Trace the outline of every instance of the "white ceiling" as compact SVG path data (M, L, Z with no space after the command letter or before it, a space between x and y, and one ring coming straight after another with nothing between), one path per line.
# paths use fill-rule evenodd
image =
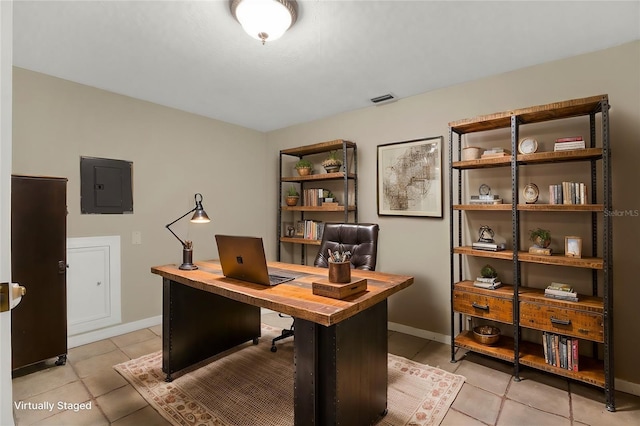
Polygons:
M228 1L42 1L14 0L14 65L20 67L262 131L269 131L372 105L369 99L387 93L403 98L491 75L593 51L640 39L640 1L500 1L299 1L299 20L281 39L264 45L248 36L230 14Z

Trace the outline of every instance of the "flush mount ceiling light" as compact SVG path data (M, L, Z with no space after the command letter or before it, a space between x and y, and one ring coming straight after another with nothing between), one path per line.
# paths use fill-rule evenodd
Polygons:
M263 45L267 41L272 41L279 38L295 23L297 16L297 4L295 0L230 0L230 7L232 15L236 18L246 32L252 37L258 40L261 40Z

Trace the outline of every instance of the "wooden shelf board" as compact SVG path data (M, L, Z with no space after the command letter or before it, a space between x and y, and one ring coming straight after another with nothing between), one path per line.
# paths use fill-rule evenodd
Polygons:
M513 260L513 253L511 250L493 251L477 250L473 249L469 246L462 247L454 247L454 253L459 254L472 255L472 256L493 258L500 259L509 260Z
M453 210L466 210L487 211L511 211L512 207L512 204L508 204L502 203L504 204L463 204L453 205Z
M474 286L472 280L464 280L454 284L455 290L460 290L474 293L481 294L492 297L499 297L507 299L513 299L514 287L508 284L504 284L500 287L496 289L487 289L479 287Z
M292 176L282 177L281 180L283 182L302 182L315 181L336 180L340 180L344 179L345 173L343 172L337 172L333 173L322 173L303 176ZM352 173L348 173L346 178L352 180L357 179L356 175Z
M294 243L297 244L313 245L317 245L317 246L321 245L321 240L316 240L306 239L299 237L280 237L280 242Z
M588 257L576 258L564 256L563 254L552 254L551 256L530 254L527 252L522 251L518 253L518 259L523 262L544 264L565 266L583 268L602 270L604 262L602 258Z
M603 362L589 357L580 356L579 363L580 370L577 372L571 371L550 365L545 362L543 349L542 345L526 341L522 341L519 345L520 352L519 359L520 364L540 370L549 372L575 380L591 384L600 387L604 387L605 383ZM514 342L512 337L501 335L500 339L497 345L491 346L481 344L474 340L472 331L467 330L456 336L455 341L456 346L489 356L511 362L515 362L514 351Z
M560 211L573 212L604 212L604 204L518 204L517 209L521 211L535 211L556 212Z
M282 211L287 211L310 212L345 212L345 206L341 205L339 206L281 206ZM356 207L352 205L348 207L348 211L354 211Z
M496 345L489 346L477 342L473 337L473 332L467 329L455 337L455 345L462 348L493 357L501 359L510 362L515 362L514 353L514 343L513 338L503 335L501 335L499 340Z
M590 114L590 113L600 111L600 101L609 99L607 95L600 95L589 97L576 99L519 109L450 122L449 127L456 133L461 134L505 128L511 127L511 116L518 116L520 124L526 124L572 117Z
M338 139L336 140L328 141L304 146L281 150L280 153L283 154L301 157L302 156L326 152L333 150L343 149L343 143L346 144L347 148L354 148L357 146L354 142Z
M594 160L602 158L603 152L602 148L586 148L574 150L562 151L539 152L531 154L517 154L517 162L520 164L526 164L547 163L560 162L581 161Z
M575 380L591 384L603 388L605 384L604 369L604 362L589 357L579 356L579 372L572 371L558 367L545 363L543 345L530 342L521 342L520 347L520 364L555 374Z
M455 169L469 169L486 168L503 167L507 167L511 164L511 160L512 156L507 156L503 157L479 159L459 161L452 162L451 167Z
M538 303L542 305L553 306L565 309L574 309L602 314L604 310L603 305L603 300L601 297L578 294L578 302L549 298L544 296L544 289L539 289L527 287L518 288L522 290L526 289L526 291L519 291L519 301L524 302Z

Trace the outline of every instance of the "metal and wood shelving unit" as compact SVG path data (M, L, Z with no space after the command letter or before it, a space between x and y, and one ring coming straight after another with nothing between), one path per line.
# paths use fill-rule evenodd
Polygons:
M608 95L599 95L472 118L449 123L450 199L451 306L452 363L456 361L456 348L463 348L513 363L515 376L518 381L521 366L531 367L603 388L608 411L615 411L613 355L613 330L612 225L610 212L612 207ZM557 253L550 256L530 254L520 242L521 212L535 215L539 212L554 212L576 216L575 221L591 221L591 256L576 258ZM527 204L520 201L519 176L522 168L546 163L584 162L590 167L589 204ZM523 154L518 153L519 131L521 125L574 118L585 117L589 120L590 136L585 140L586 148L577 150ZM524 262L591 270L591 295L580 294L577 302L547 298L541 288L521 286L521 266ZM463 216L473 215L475 211L491 211L497 214L511 213L512 249L494 252L477 250L463 243ZM463 174L469 170L478 170L497 167L510 168L512 203L493 205L475 205L462 203ZM579 372L549 365L545 360L542 343L527 341L522 338L523 329L555 333L588 342L594 347L590 356L579 356ZM511 156L461 161L463 135L508 128L511 133ZM467 256L499 259L512 262L512 284L492 290L475 287L473 283L475 277L463 278L463 265ZM502 336L496 346L483 345L474 339L472 330L465 330L463 316L513 325L513 336ZM596 118L600 115L600 132L596 132ZM596 197L600 193L603 199L598 202Z
M322 243L320 239L306 239L298 237L283 236L283 214L292 213L293 221L298 220L302 221L319 213L343 214L342 219L344 223L357 223L358 219L357 201L358 197L357 172L357 146L354 142L340 139L331 141L281 150L279 158L279 201L280 205L278 213L277 236L278 241L277 258L281 259L282 243L301 244L301 264L305 263L307 246L318 246ZM283 204L284 191L283 186L288 183L294 183L299 185L299 191L302 195L305 188L310 188L319 182L326 182L329 181L337 181L342 183L341 194L343 201L342 205L327 205L313 206L303 205L289 206ZM319 154L342 150L342 171L330 173L320 173L303 176L284 176L283 163L286 157L304 158L321 161ZM352 194L353 203L349 203ZM352 158L348 157L350 152Z

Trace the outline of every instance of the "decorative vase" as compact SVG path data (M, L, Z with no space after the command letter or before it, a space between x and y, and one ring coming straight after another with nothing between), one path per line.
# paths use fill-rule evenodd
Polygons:
M335 262L329 261L329 272L328 276L329 282L334 283L349 283L351 280L351 265L350 261L340 262Z
M329 173L334 173L340 171L341 165L339 164L335 164L337 165L331 165L323 166L326 172Z
M536 236L533 242L536 247L545 248L549 247L551 241L550 239L546 239L546 240L538 236Z
M311 171L312 169L308 167L300 167L302 168L297 168L297 171L300 176L306 176L311 174Z
M298 202L299 198L299 196L286 196L285 199L287 206L296 206Z

